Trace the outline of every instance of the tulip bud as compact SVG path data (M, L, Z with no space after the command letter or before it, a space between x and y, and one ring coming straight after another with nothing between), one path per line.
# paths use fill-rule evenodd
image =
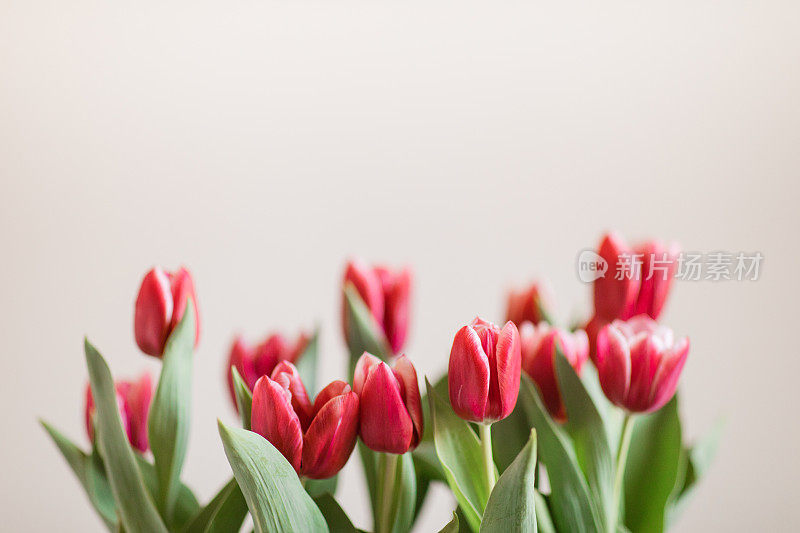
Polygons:
M608 269L605 274L594 281L594 301L595 315L601 319L609 321L616 319L626 319L632 316L635 308L640 284L640 275L633 262L633 252L617 233L612 232L604 236L597 253L608 263Z
M235 367L248 387L252 391L258 379L263 376L269 376L280 362L285 361L292 363L296 363L308 345L310 337L304 333L300 333L294 342L289 342L281 333L274 333L256 346L251 346L240 336L236 337L231 347L225 377L234 406L236 407L235 394L231 369Z
M369 267L360 261L355 260L348 263L344 276L343 285L352 284L369 310L376 322L381 328L390 346L394 353L399 353L405 342L407 335L410 311L411 273L409 269L391 270L384 266ZM346 304L343 300L343 324L345 337L349 345Z
M549 412L555 419L562 421L566 420L566 411L561 396L555 369L556 347L562 354L579 375L588 356L588 338L585 332L580 330L572 333L553 327L546 323L535 326L526 321L519 330L521 342L522 360L522 368L537 385L545 405Z
M354 391L359 395L361 408L361 423L360 435L365 445L374 451L399 454L415 449L421 440L423 431L423 418L419 388L415 368L405 355L401 355L394 363L393 368L373 355L365 352L357 362L354 377Z
M129 441L133 448L143 453L148 450L147 423L150 404L152 396L152 385L150 375L145 372L138 381L117 381L116 386L116 399L123 426ZM86 428L90 441L94 441L94 429L92 420L95 409L91 388L88 384L86 390L85 417Z
M502 329L491 323L477 318L457 332L454 339L449 360L448 376L450 400L454 410L460 417L469 421L491 423L507 417L513 410L516 404L520 383L521 361L521 344L517 327L511 322L507 322Z
M199 340L200 332L200 322L193 280L188 270L183 267L173 273L165 271L159 267L155 267L146 274L141 284L135 306L134 332L136 341L140 349L146 354L157 357L162 356L168 337L181 320L189 297L193 299L196 325L195 346Z
M280 451L298 473L309 478L321 479L333 476L344 466L353 450L357 438L359 419L359 397L345 382L333 381L319 393L312 405L296 369L291 363L284 361L276 366L271 376L264 376L258 379L253 392L251 423L252 430L263 436Z
M672 330L658 324L646 315L639 315L625 322L617 320L601 329L597 338L596 364L600 383L605 394L612 403L631 412L652 412L666 404L673 396L689 350L689 339L684 337L676 342Z
M526 288L518 291L510 291L508 296L507 305L506 320L513 322L519 328L526 321L536 324L548 320L548 315L552 299L549 291L546 286L537 282L535 282Z

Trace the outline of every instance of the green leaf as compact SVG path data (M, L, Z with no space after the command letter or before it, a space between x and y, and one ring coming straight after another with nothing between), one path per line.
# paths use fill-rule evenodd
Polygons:
M329 478L323 479L313 479L307 478L303 484L307 493L313 498L327 494L335 495L338 483L338 474Z
M518 404L510 415L504 419L497 422L492 425L492 440L493 456L498 468L501 473L511 464L526 445L529 439L530 433L530 425L526 415L522 407Z
M637 416L635 423L624 476L625 512L625 525L632 531L648 531L659 532L665 529L665 517L668 501L679 476L682 453L681 426L679 418L677 395L668 404L654 413Z
M252 397L252 393L247 385L241 377L235 366L231 366L230 370L232 374L234 393L238 410L242 423L243 429L250 429L251 425Z
M118 527L115 504L105 473L102 469L98 471L94 456L89 456L70 440L45 421L40 420L41 424L51 437L83 487L93 507L110 531L116 531Z
M383 453L379 455L378 480L378 489L377 500L379 504L379 516L388 516L386 524L392 525L392 533L405 533L410 530L413 521L416 502L416 475L412 455L408 453L400 455L392 455ZM391 494L384 494L386 486L391 487Z
M569 438L548 414L540 399L533 383L528 376L523 374L518 402L521 402L531 424L537 431L539 455L546 467L551 488L550 505L554 522L559 530L574 532L595 531L602 531L604 525L591 495L586 481L580 468Z
M450 522L443 527L438 533L459 533L459 522L457 513L453 511L453 517Z
M589 488L599 513L601 522L606 524L607 530L611 530L616 525L610 523L614 518L613 505L614 461L603 420L597 407L578 375L557 346L556 361L556 371L559 387L567 412L566 428L571 437L578 462L587 480Z
M183 529L183 533L222 533L239 530L248 512L247 504L235 478L232 478L217 494Z
M118 410L115 387L111 373L104 359L86 339L85 349L92 393L95 404L95 424L97 445L106 466L109 483L116 502L117 513L126 532L131 533L146 533L167 532L166 527L159 516L156 508L147 491L133 451L130 446Z
M189 487L181 483L178 492L171 529L178 529L182 527L200 511L200 506L194 494ZM154 465L148 461L145 457L137 453L136 457L138 465L146 485L150 494L154 495L158 493L158 481L156 471Z
M159 489L159 508L170 523L180 484L180 476L187 448L191 415L191 394L193 355L196 332L194 302L189 298L182 318L167 340L162 360L162 369L148 417L148 435L150 447L154 457Z
M714 458L725 426L724 420L718 419L707 433L685 452L687 458L684 476L678 491L673 491L668 511L668 524L672 524L679 516L693 494L699 481L704 475Z
M226 455L249 508L257 532L292 531L324 532L328 531L323 515L303 488L294 469L275 447L261 436L251 431L227 426L219 422L219 431L224 447Z
M482 452L480 442L468 423L455 414L449 404L440 399L430 383L426 380L436 450L448 483L456 498L470 526L474 531L478 530L483 512L489 497L490 490L482 473L484 469Z
M325 493L314 498L314 501L323 515L329 530L336 533L357 533L358 531L354 526L345 512L330 493Z
M537 491L535 494L535 510L537 522L537 525L539 533L556 533L556 530L552 520L548 504L546 499L542 494Z
M302 354L297 359L295 365L308 392L313 397L318 391L316 382L317 374L317 361L319 329L317 328L314 332Z
M485 509L480 527L480 533L537 533L537 522L535 508L535 497L537 492L535 486L535 477L537 464L536 453L536 431L531 429L529 441L516 458L500 477L492 491Z
M346 337L350 354L350 376L352 377L356 362L365 351L383 360L388 360L393 354L380 324L377 323L355 288L352 284L347 284L344 290L345 298L345 311L347 318L346 323L348 328Z

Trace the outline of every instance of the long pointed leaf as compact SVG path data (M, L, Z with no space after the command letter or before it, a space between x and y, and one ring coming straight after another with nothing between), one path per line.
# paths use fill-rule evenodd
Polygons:
M130 446L121 420L116 399L116 391L111 373L104 359L86 339L85 344L86 359L89 371L92 394L95 402L95 418L96 442L105 463L110 486L116 502L117 511L125 531L129 533L158 533L167 531L147 491L133 451Z
M536 498L535 477L537 464L536 455L536 431L531 429L529 441L517 457L499 478L489 498L480 527L480 533L537 533L537 526L535 498Z
M110 531L116 531L118 526L114 499L103 471L97 473L93 458L85 453L69 439L43 420L39 420L58 448L83 487L93 507ZM97 479L101 474L105 485Z
M597 407L573 368L558 348L556 356L556 372L560 390L568 415L566 427L571 436L578 461L587 480L590 491L596 503L602 523L606 524L607 529L611 530L616 525L608 523L613 519L613 495L614 461L603 420Z
M574 532L587 532L602 531L604 526L591 495L569 439L551 418L544 407L532 381L523 374L518 403L522 402L523 407L532 425L537 431L539 454L546 467L551 488L550 503L554 521L559 530Z
M439 398L432 385L426 380L427 390L434 434L435 448L448 482L473 532L478 530L483 512L489 497L490 490L483 475L477 474L483 471L483 456L479 440L467 422L458 417L449 405Z
M226 455L249 508L257 532L262 533L302 531L307 532L327 532L328 528L323 516L312 499L303 488L296 473L292 467L274 446L261 436L251 431L227 426L219 422L219 431L224 447Z
M680 473L681 460L686 458L683 454L681 428L678 410L677 395L662 408L654 413L638 416L635 422L624 478L625 510L625 525L632 531L646 531L659 532L665 529L668 503Z
M196 329L194 307L194 302L189 298L182 318L167 340L162 361L162 370L149 413L148 424L148 433L149 443L153 454L159 486L159 505L163 515L171 521L180 482L180 475L184 461L187 447L191 414L191 392L193 353Z
M252 393L240 375L235 366L231 366L232 379L233 379L235 399L242 423L243 429L250 429L251 425L252 397Z

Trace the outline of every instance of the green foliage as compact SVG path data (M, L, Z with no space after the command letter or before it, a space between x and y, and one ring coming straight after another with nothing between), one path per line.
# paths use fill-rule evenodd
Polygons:
M219 422L219 431L227 457L239 486L244 496L253 519L256 531L260 533L290 531L327 532L328 528L321 512L302 486L294 469L275 447L260 435L244 429L229 427Z

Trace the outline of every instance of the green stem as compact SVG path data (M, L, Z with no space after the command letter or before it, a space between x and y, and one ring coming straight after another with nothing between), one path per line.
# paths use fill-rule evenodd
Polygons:
M619 516L619 512L621 503L623 481L634 424L634 416L626 412L623 423L622 433L620 439L616 460L616 470L613 491L612 527L616 527Z
M494 465L491 438L491 424L478 424L482 451L483 451L484 469L485 478L490 493L496 482L495 463Z
M381 455L381 472L382 478L379 496L379 504L380 506L378 515L379 519L376 525L376 533L391 533L393 526L394 483L397 473L398 455L389 453L386 453Z

